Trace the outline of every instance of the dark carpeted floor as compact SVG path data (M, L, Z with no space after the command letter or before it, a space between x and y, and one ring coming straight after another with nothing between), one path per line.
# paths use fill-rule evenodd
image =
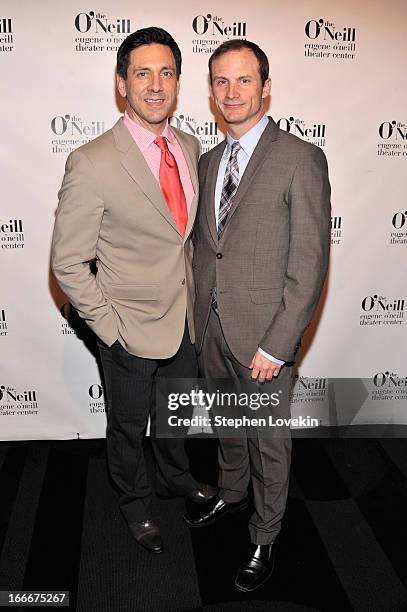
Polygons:
M0 590L64 590L70 592L71 609L79 612L198 611L302 611L309 610L407 611L407 442L403 439L294 439L293 444L293 465L289 498L275 572L271 581L254 594L245 596L232 588L236 569L245 556L248 543L247 522L250 511L228 518L211 527L190 531L182 521L185 505L183 499L155 500L154 515L161 527L165 542L165 553L156 556L144 551L131 539L117 506L116 494L107 476L104 440L85 440L57 442L0 442ZM189 440L189 447L196 475L203 480L216 481L216 449L214 440Z

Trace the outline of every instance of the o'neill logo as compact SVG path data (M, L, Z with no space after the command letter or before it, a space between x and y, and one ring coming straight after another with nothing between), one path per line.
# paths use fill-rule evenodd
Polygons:
M341 243L342 237L342 216L334 216L336 217L331 217L331 245L338 245Z
M0 53L2 52L6 53L14 51L13 25L12 18L0 18Z
M321 123L311 123L299 118L295 118L291 116L287 118L283 117L278 120L277 123L280 128L314 144L322 148L325 146L326 142L325 133L326 135L326 125Z
M5 309L0 309L0 336L6 336L8 332L7 329L7 322Z
M407 376L401 377L391 370L389 370L382 372L378 372L374 375L372 380L375 388L372 394L372 400L401 400L405 401L407 398Z
M385 388L398 388L403 387L407 388L407 376L403 378L398 377L396 373L389 371L384 372L379 372L375 374L373 378L373 382L376 387Z
M203 154L211 149L219 143L220 138L218 134L218 126L216 122L209 120L198 120L190 115L178 114L180 115L173 115L170 120L171 125L195 136L200 139Z
M104 13L91 10L87 14L86 12L78 13L74 19L74 24L76 31L87 36L77 36L75 39L75 50L79 52L98 52L111 51L116 52L118 48L123 41L132 31L130 18L113 18L109 17Z
M351 60L355 58L356 44L356 28L347 26L338 26L332 21L321 18L307 21L304 28L306 37L313 42L306 42L304 54L306 58L315 58L333 60Z
M390 236L390 245L403 245L407 244L407 210L403 212L401 211L395 213L392 217L391 224L395 231L391 231Z
M104 121L96 120L85 120L77 115L64 114L55 116L51 119L50 126L51 131L54 136L51 141L52 148L52 152L56 154L68 154L83 144L85 144L97 136L101 135L105 130L105 125Z
M38 414L38 410L37 395L35 390L30 390L18 391L12 387L9 387L4 385L0 385L0 415L9 416L21 415L24 416Z
M377 155L381 157L403 158L407 158L407 126L405 122L392 120L390 121L386 121L380 124L378 129L378 133L380 140L377 145Z
M325 391L327 388L327 378L311 378L299 376L294 377L298 380L298 387L308 391Z
M366 326L397 325L403 324L406 307L406 300L403 298L390 299L382 295L376 294L364 297L361 302L361 307L364 314L360 314L360 325Z
M326 378L311 378L295 375L295 383L292 396L291 405L294 408L296 404L301 408L304 404L304 402L321 402L326 400L328 396L327 397L328 386Z
M22 219L11 219L6 222L2 222L0 219L0 240L2 249L22 249L24 246L24 238L23 223Z
M192 28L195 34L203 38L194 38L192 41L192 51L195 53L207 53L211 54L220 43L229 38L236 38L245 39L247 32L247 22L242 20L237 20L233 18L226 18L215 15L209 14L195 16L192 21Z
M88 394L91 399L89 403L89 411L91 414L104 413L105 411L105 404L103 398L104 393L103 388L100 384L95 383L90 386L88 390Z

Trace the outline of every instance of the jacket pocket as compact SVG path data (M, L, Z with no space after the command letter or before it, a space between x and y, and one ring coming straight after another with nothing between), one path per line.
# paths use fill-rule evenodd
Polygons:
M253 303L258 304L264 304L276 302L281 302L283 294L284 287L278 287L274 288L268 288L252 289L248 289L250 297Z
M109 285L107 290L111 298L130 300L138 300L149 301L158 300L159 292L159 285L121 285Z

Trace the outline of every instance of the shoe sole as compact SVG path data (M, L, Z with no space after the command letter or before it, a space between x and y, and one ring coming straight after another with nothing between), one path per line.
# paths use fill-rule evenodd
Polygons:
M207 521L200 523L191 523L187 520L185 516L183 517L185 522L189 527L194 528L201 528L212 525L221 520L229 514L234 514L242 511L246 509L249 505L249 500L246 500L245 504L237 508L233 508L224 512L221 517L215 517Z
M252 592L258 589L264 585L272 576L274 569L274 563L273 566L271 570L262 581L253 588L247 588L243 587L236 583L236 580L234 583L235 588L242 592Z

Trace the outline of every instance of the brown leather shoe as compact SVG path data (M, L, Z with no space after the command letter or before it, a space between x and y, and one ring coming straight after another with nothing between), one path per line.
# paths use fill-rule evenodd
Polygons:
M147 520L143 522L133 522L128 524L131 533L135 540L148 551L155 553L161 553L163 550L163 545L160 533L159 528L152 520Z
M195 503L202 503L207 501L213 498L218 492L218 488L214 486L210 485L206 483L198 483L198 488L187 495L186 494L186 499L187 499Z

